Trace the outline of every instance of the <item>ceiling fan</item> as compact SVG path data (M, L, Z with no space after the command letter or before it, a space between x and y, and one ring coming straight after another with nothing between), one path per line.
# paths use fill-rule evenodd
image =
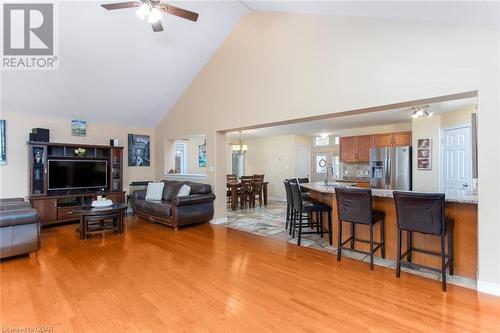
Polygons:
M117 3L101 4L102 7L108 10L112 10L130 8L139 7L136 13L139 18L144 19L148 16L148 21L152 26L153 32L159 32L164 30L160 19L162 18L162 12L177 16L186 19L196 22L198 18L198 14L181 8L160 2L160 0L139 0L137 1L121 2Z

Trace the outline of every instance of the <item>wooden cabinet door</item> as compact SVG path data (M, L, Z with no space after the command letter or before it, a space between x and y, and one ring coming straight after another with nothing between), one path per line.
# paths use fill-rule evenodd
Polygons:
M44 199L40 200L33 200L32 205L37 211L40 217L40 221L44 224L49 224L57 220L57 199Z
M115 203L125 203L125 199L124 192L117 192L115 193L109 193L105 195L105 197L111 200Z
M339 145L340 153L340 161L343 162L356 162L357 149L356 146L356 137L340 137Z
M411 132L401 132L399 133L394 133L394 138L393 142L395 146L411 146L412 144L412 136Z
M391 133L387 133L383 134L380 134L374 135L374 146L377 147L385 147L392 146L393 144L393 134Z
M356 147L357 147L356 157L356 161L359 162L369 162L370 158L370 150L374 145L374 137L371 135L365 135L363 136L358 136L356 141L357 141Z

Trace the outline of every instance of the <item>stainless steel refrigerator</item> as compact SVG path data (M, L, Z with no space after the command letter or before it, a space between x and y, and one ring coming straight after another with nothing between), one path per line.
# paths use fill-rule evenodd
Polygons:
M398 147L388 147L370 148L370 188L401 190L411 190L411 146L402 146Z

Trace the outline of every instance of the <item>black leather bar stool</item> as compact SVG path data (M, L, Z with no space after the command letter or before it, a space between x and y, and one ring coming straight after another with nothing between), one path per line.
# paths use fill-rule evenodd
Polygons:
M337 260L341 261L341 252L342 248L356 252L370 255L370 269L373 270L374 264L374 253L380 249L382 258L385 258L385 228L384 224L385 212L374 210L372 208L372 199L371 190L367 189L340 187L335 187L335 192L337 201L338 221L338 233ZM355 224L359 224L368 225L370 235L369 240L355 238ZM347 240L342 241L342 222L350 222L350 236ZM360 251L355 249L355 242L370 243L370 248L369 252ZM373 234L374 225L380 221L380 242L375 244ZM343 246L349 242L351 246L348 248Z
M293 205L293 199L291 189L291 183L296 183L296 179L286 179L284 182L286 197L287 202L286 221L285 228L289 230L289 234L292 235L292 220L294 212ZM306 192L307 196L302 193L301 194L302 198L305 200L310 199L308 192L307 194ZM289 225L291 227L288 229Z
M293 206L292 207L292 237L295 238L295 230L298 234L297 243L300 247L302 234L320 234L322 238L325 232L329 234L329 242L332 246L331 209L331 206L309 199L305 200L301 197L300 186L297 182L293 183L288 181L291 190ZM328 231L325 231L323 227L323 212L328 213ZM303 228L313 228L316 227L316 231L303 231ZM312 214L316 212L316 223L313 223Z
M289 234L293 233L292 232L292 227L291 229L292 223L293 203L292 193L291 192L290 182L287 178L283 183L285 188L286 198L287 207L286 212L286 222L285 227L286 231L290 225Z
M449 267L449 274L453 275L454 271L453 266L454 262L453 255L453 220L446 219L445 210L445 193L426 193L404 192L394 191L393 193L395 202L398 228L396 276L400 277L400 270L402 265L410 268L421 267L440 272L442 277L442 290L446 292L446 268ZM412 232L430 235L435 235L440 237L441 246L441 251L437 253L422 249L414 248L412 242ZM411 252L418 252L441 257L441 269L437 269L432 267L412 263ZM407 239L407 245L406 252L401 255L402 231L406 231ZM448 238L448 252L446 255L446 238ZM401 260L406 257L406 261Z
M301 195L303 199L310 199L310 193L309 189L302 187L300 187ZM305 177L303 178L297 178L296 180L298 181L299 185L309 183L309 178Z

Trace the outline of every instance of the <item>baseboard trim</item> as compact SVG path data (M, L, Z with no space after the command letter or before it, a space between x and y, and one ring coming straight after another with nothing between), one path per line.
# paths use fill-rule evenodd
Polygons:
M484 281L477 281L477 291L489 294L491 295L500 296L500 285L498 284L493 283Z
M223 217L223 218L212 219L210 222L210 224L218 225L220 224L224 224L228 222L228 218L227 217Z
M268 201L284 202L286 202L286 198L278 197L274 197L270 196L272 197L268 197Z

